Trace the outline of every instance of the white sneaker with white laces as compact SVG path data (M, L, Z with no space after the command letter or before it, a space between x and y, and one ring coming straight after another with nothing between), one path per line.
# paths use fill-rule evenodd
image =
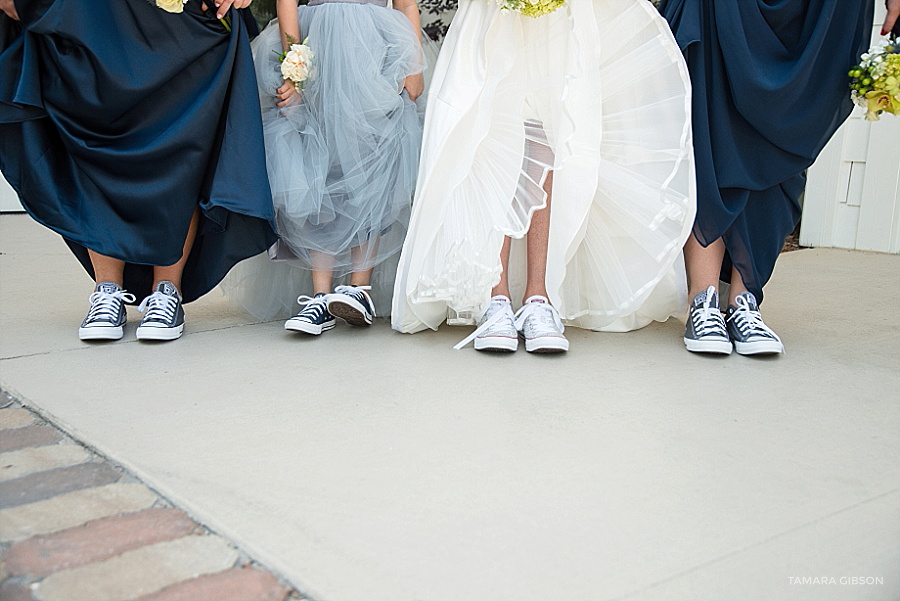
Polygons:
M494 352L513 352L517 350L519 338L515 323L515 318L510 299L502 294L493 297L487 309L479 321L477 330L460 345L456 345L460 348L466 344L474 337L474 348L479 351Z
M565 329L558 312L544 296L537 295L527 298L525 303L516 314L515 328L521 333L525 340L526 351L532 353L561 353L569 351L569 342L565 337L563 333Z

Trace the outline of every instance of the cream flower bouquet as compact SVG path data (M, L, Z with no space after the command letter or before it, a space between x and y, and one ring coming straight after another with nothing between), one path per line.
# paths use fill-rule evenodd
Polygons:
M565 0L496 0L500 7L501 11L505 12L510 11L517 12L524 16L536 18L553 12L557 9L565 4Z
M314 53L308 44L308 38L299 44L293 37L288 35L287 40L290 45L288 50L278 55L281 73L285 80L293 82L295 88L298 92L302 90L303 84L310 76L312 73Z

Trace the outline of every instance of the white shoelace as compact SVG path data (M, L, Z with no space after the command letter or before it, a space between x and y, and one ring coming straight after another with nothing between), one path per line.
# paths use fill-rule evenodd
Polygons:
M345 294L358 297L363 295L368 303L372 316L376 315L374 303L367 291L373 290L371 286L362 286L340 285L335 288L335 293L341 294Z
M141 321L161 321L168 324L174 320L175 315L178 305L178 298L156 291L141 302L138 308L139 313L146 313Z
M471 334L454 346L454 350L460 350L473 341L483 333L488 330L496 324L500 322L503 318L508 316L511 311L503 308L498 308L491 317L486 320L480 325Z
M517 331L522 331L526 321L533 316L544 328L540 335L557 335L563 333L565 329L558 312L550 303L525 303L514 315L514 326ZM480 335L509 315L507 311L499 309L473 332L463 340L454 346L454 350L460 350L473 341Z
M300 295L297 299L297 303L304 307L294 318L307 317L306 312L314 313L313 318L318 319L323 314L327 312L327 300L326 295L316 296Z
M724 319L718 306L713 306L712 301L716 293L715 287L711 286L706 290L706 297L702 306L698 308L692 308L691 313L691 318L693 327L695 334L699 337L710 335L714 335L726 338L728 337Z
M773 339L781 343L780 339L775 332L765 325L758 310L751 309L747 298L740 294L736 299L736 310L729 316L728 320L734 322L740 332L749 338L755 336L760 336Z
M557 335L563 333L565 329L558 312L557 309L547 302L534 302L523 305L516 313L516 317L515 326L518 331L523 331L526 321L530 318L534 317L543 329L539 331L539 335Z
M135 296L121 289L114 292L98 291L91 294L89 298L91 305L85 322L89 323L93 321L102 321L117 322L119 315L120 302L126 302L131 303L137 300Z

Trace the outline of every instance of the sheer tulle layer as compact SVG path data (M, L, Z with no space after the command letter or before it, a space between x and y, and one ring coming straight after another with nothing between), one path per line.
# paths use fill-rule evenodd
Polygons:
M277 57L281 50L278 23L274 20L252 44L262 107L268 169L280 239L275 257L291 259L292 266L266 268L239 266L223 286L231 298L261 318L284 314L283 305L294 300L299 293L310 293L309 280L298 268L331 267L339 279L355 269L382 268L382 264L396 260L406 234L418 166L422 124L417 108L402 89L407 76L424 70L419 44L409 22L400 12L380 6L338 2L298 8L300 34L315 54L312 77L304 84L300 103L283 109L276 108L274 92L283 82ZM278 273L298 286L271 304L256 296L260 288L275 294L286 291L282 281L270 281ZM388 290L382 307L388 312L391 282L386 283Z
M681 55L667 27L648 3L638 0L573 1L551 15L533 20L499 12L491 2L463 1L444 44L431 87L419 181L411 226L400 262L394 296L393 326L404 333L437 327L444 321L469 324L482 313L500 276L499 252L505 235L520 238L527 232L531 214L546 205L543 181L552 168L553 182L547 284L551 299L571 326L617 331L633 329L684 311L686 296L681 248L689 233L695 210L690 122L690 85ZM524 282L524 256L514 248L510 269L511 284L521 292Z
M280 48L277 22L268 27L253 46L262 96L267 157L279 232L283 243L309 266L311 250L333 256L338 274L351 269L350 248L368 245L368 268L399 251L405 233L415 180L422 129L413 103L401 92L406 76L422 71L419 47L407 20L398 12L381 7L341 3L298 8L301 35L315 51L314 74L304 87L300 104L284 109L275 109L273 91L282 83L276 55Z

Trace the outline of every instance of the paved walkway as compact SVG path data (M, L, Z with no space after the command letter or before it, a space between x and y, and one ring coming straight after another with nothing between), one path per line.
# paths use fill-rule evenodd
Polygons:
M133 322L121 343L87 345L75 338L91 284L62 243L23 216L0 216L0 385L77 440L111 458L188 514L317 601L521 600L864 601L900 599L900 372L900 328L895 317L900 288L900 257L829 250L801 251L784 255L768 292L765 315L786 341L788 355L773 359L694 357L683 350L676 320L622 336L571 330L572 351L566 357L486 356L450 348L464 333L454 328L413 336L397 335L383 323L361 333L341 326L319 340L289 336L278 323L256 323L235 312L215 293L188 307L187 335L172 345L148 345L133 341ZM95 488L135 483L127 478Z
M0 397L0 600L5 601L120 601L126 599L141 601L284 601L302 598L269 572L256 566L230 543L201 526L181 510L173 507L117 465L103 459L20 405L7 395Z

